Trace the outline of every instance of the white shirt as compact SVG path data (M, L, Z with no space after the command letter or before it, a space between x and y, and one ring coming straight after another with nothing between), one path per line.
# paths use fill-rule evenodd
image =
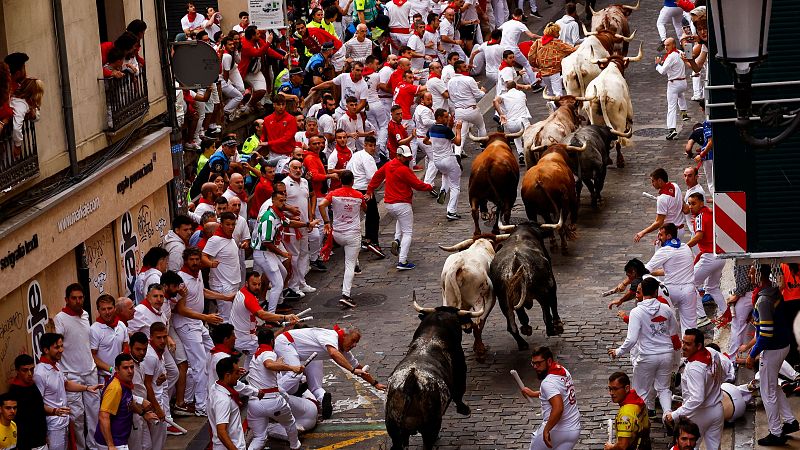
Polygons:
M143 332L149 339L150 335L150 326L156 322L161 322L169 326L169 318L164 314L163 309L157 313L154 312L144 304L135 306L133 318L128 323L127 327L130 334L137 332ZM165 305L167 304L167 300L165 300Z
M364 79L367 85L366 98L368 103L375 103L380 101L378 87L377 87L380 82L380 77L379 73L375 72L364 76Z
M415 52L421 54L425 54L425 44L422 37L413 32L406 45L411 48ZM425 58L423 57L411 57L411 69L415 71L421 70L424 66Z
M736 369L731 358L736 355L732 355L729 357L721 353L710 347L705 348L713 355L717 355L720 361L723 370L724 376L723 382L728 383L734 383L736 376Z
M555 431L564 431L581 430L580 421L581 417L579 409L577 405L574 384L570 373L565 369L566 375L548 374L541 383L540 388L540 394L539 398L541 403L543 424L548 422L552 407L549 400L557 395L561 395L563 403L563 410L561 418L552 430Z
M343 110L346 110L346 99L351 96L356 98L359 101L367 99L367 92L368 88L363 76L359 81L355 82L352 79L350 73L341 73L332 80L333 84L341 87L341 95L339 107Z
M287 198L287 203L298 208L300 212L300 216L299 221L304 222L309 221L309 213L308 209L309 197L309 185L307 180L303 178L296 180L290 177L287 177L283 180L286 186Z
M360 236L361 226L360 218L361 216L361 207L364 203L364 196L356 191L353 195L328 195L333 213L332 222L333 228L335 232L347 235L355 234Z
M427 27L423 35L423 43L426 45L425 50L425 54L436 58L439 53L439 43L441 40L438 29L432 32L427 30ZM428 47L426 46L431 43L433 43L433 47Z
M389 66L384 66L378 71L379 83L382 84L387 84L391 76L395 69ZM389 93L382 90L377 90L379 97L384 98L391 99L392 95Z
M113 367L116 358L122 351L124 343L129 342L128 331L126 326L122 321L118 321L116 328L112 328L107 325L96 322L91 325L90 332L90 348L97 351L97 357L102 361ZM105 371L97 370L104 375L110 375L110 373Z
M488 74L497 74L500 65L502 61L502 55L505 49L502 45L498 44L489 45L486 41L476 48L477 50L484 53L485 59L485 72Z
M583 40L580 36L580 32L578 22L571 16L565 15L555 23L560 26L560 33L558 39L570 45L574 46L582 42Z
M160 279L162 274L157 268L151 268L138 274L134 286L134 291L136 304L141 303L146 297L148 287L153 284L160 284Z
M199 224L201 220L203 214L207 212L211 212L215 213L215 207L213 204L203 203L199 203L195 208L192 218L195 222Z
M371 179L377 170L377 166L373 155L371 155L365 151L354 152L346 167L346 169L351 171L354 176L354 181L353 188L357 190L366 190Z
M630 311L626 340L616 351L616 356L618 357L630 351L634 346L638 346L639 354L646 355L654 355L674 352L672 337L678 335L678 324L669 305L661 303L655 298L646 298Z
M326 142L325 153L328 155L335 145L335 140L329 141L325 135L329 134L335 136L335 122L331 114L324 114L318 117L318 127L319 133L325 137ZM294 204L290 202L290 204ZM287 170L288 172L288 165Z
M239 249L234 239L229 239L219 236L213 235L207 242L203 250L205 254L216 259L219 263L218 267L210 269L209 278L209 285L215 290L222 289L218 292L226 293L236 289L241 282L241 275L239 263Z
M90 342L90 327L89 316L87 312L83 310L80 317L72 316L62 311L54 316L55 332L64 335L64 349L61 360L59 363L59 368L68 374L85 375L90 374L96 367L94 360L91 353Z
M517 76L515 69L512 67L506 67L498 71L496 91L496 95L500 95L507 92L506 82L511 81L515 81Z
M417 12L422 16L423 21L427 19L427 15L431 10L431 0L409 0L407 2L410 6L409 17L413 17Z
M198 313L203 313L204 307L204 287L202 271L198 271L198 278L193 277L192 275L181 270L178 273L181 277L188 292L185 301L186 308ZM175 313L172 317L173 321L173 328L178 329L185 326L194 331L199 332L203 324L201 320L189 318L180 314Z
M450 79L454 76L455 72L453 66L449 64L443 66L440 78L446 85L448 84Z
M204 15L196 12L195 20L190 22L187 14L183 16L181 20L181 24L182 30L191 29L195 29L203 26L206 19Z
M500 43L506 50L515 50L519 52L518 46L519 40L521 35L529 31L528 27L520 21L512 19L504 23L498 28L502 30L502 35Z
M469 6L466 10L462 10L461 15L461 23L463 24L466 22L475 22L479 20L477 12L475 5L475 0L465 0L464 4Z
M417 134L417 139L421 139L426 135L428 131L435 123L434 110L429 107L420 104L415 109L412 117Z
M429 77L426 83L427 89L431 94L433 102L432 109L436 110L441 108L448 109L448 101L443 95L447 90L447 84L439 77Z
M687 189L684 194L684 203L688 203L689 196L694 193L701 193L706 199L706 195L703 187L698 183L696 185ZM694 221L693 215L691 213L684 214L685 222L686 226L693 236L694 231L693 227ZM677 227L680 224L676 224Z
M225 449L217 434L216 424L227 424L227 429L229 437L236 448L242 450L246 449L246 443L241 418L241 413L238 405L231 396L230 392L222 386L215 383L210 390L208 414L208 418L212 431L212 441L214 449Z
M667 76L668 80L676 80L682 77L685 84L686 68L685 64L682 60L678 51L673 51L667 55L663 63L656 66L656 70L661 74Z
M254 302L247 302L245 295L240 289L236 294L232 303L230 315L230 322L234 327L234 332L236 336L236 349L254 351L257 346L256 327L257 325L255 313L263 308L258 304L257 298Z
M327 347L331 346L339 351L338 334L335 330L319 328L305 328L292 330L288 332L292 337L294 341L293 345L297 352L300 361L305 361L312 353L317 352L316 360L322 360L331 359ZM345 352L341 352L353 367L357 366L358 362L351 352ZM285 336L282 334L275 339L282 339L287 340Z
M680 417L692 418L697 414L701 414L698 410L710 407L722 408L722 402L721 385L725 375L719 359L719 353L710 353L710 363L700 360L687 361L681 379L681 388L683 400L682 406L672 413L673 419L677 421Z
M684 219L682 210L683 204L681 191L677 184L672 182L668 182L674 186L675 194L674 196L666 194L659 194L656 201L656 214L665 216L664 223L672 223L678 226L683 223Z
M239 215L237 218L237 222L233 232L232 236L237 245L241 245L242 242L246 241L251 239L251 234L249 226L245 217ZM241 204L240 211L246 210L246 204ZM244 251L242 248L240 251Z
M351 119L349 115L345 112L339 119L337 123L337 129L342 129L348 134L356 132L361 133L365 132L365 122L360 114L356 114L355 119ZM364 137L355 138L348 137L347 146L352 150L357 151L363 149ZM336 154L336 151L332 151L329 157L329 162L332 155Z
M474 78L459 74L455 74L448 82L448 91L450 96L449 100L453 108L464 108L477 105L477 103L485 94L479 88Z
M229 188L223 192L222 196L226 198L229 201L233 199L235 197L237 197L237 194ZM245 213L246 207L241 207L239 215L246 218L246 211Z
M67 399L64 373L47 363L37 362L34 369L34 382L41 394L45 405L50 408L60 408L67 407ZM70 416L52 416L48 415L46 418L48 430L61 430L69 426Z
M385 10L386 14L389 18L389 28L404 28L409 29L410 27L409 12L411 8L411 4L407 2L400 6L399 6L393 2L388 2L385 6Z
M455 29L452 23L446 18L442 16L438 30L440 38L446 36L455 41ZM447 55L454 50L452 49L457 46L451 43L442 41L442 45L444 50Z
M232 355L225 352L217 352L215 353L210 353L207 363L208 388L209 398L218 378L216 371L216 366L219 361ZM258 392L256 389L239 381L234 388L240 395L252 396L256 396Z
M263 365L267 361L277 361L277 354L272 350L266 350L254 356L251 362L248 377L249 385L256 389L268 389L278 387L278 373L268 369ZM265 397L277 395L277 393L265 394Z
M165 388L169 385L169 381L165 381L159 385L156 380L161 376L161 374L166 372L163 356L159 357L152 345L148 344L148 348L145 357L142 362L141 365L143 376L152 376L152 386L156 399L161 399ZM165 347L164 352L168 351Z
M511 121L526 118L531 120L531 115L527 105L527 98L525 93L515 88L496 96L502 99L502 107L508 120Z
M665 273L663 283L668 286L675 285L694 285L694 256L691 250L685 243L681 243L678 249L668 245L662 246L657 249L651 259L644 266L651 272L656 269L663 268Z

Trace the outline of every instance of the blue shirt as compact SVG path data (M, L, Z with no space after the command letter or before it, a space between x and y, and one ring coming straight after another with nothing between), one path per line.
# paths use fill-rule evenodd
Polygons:
M313 76L323 77L323 74L325 65L324 58L321 53L319 53L312 56L309 60L305 69L307 73L313 78Z
M287 81L278 88L278 92L293 95L300 97L302 96L302 91L300 86L294 86L291 81Z
M664 7L677 7L677 1L675 0L664 0L663 3Z
M703 123L703 127L704 147L709 145L709 143L712 137L712 129L711 124L707 119ZM708 154L702 159L707 160L713 160L713 141L712 143L712 147L708 149Z

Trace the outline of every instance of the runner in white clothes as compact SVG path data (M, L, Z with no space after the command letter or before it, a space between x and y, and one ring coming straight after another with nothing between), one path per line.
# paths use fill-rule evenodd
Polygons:
M722 403L721 384L725 375L718 356L711 353L705 347L703 333L696 329L690 329L685 332L682 342L682 352L687 361L681 379L681 388L683 400L682 406L674 411L665 411L663 419L665 424L672 426L678 419L685 417L697 424L700 429L706 449L720 449L721 437L724 418Z
M456 122L454 131L447 126L450 120L450 115L445 109L438 109L435 114L436 124L432 126L426 135L424 143L430 146L434 164L437 170L442 173L442 185L437 197L438 203L444 204L445 197L449 192L450 196L447 206L446 217L448 221L457 220L461 218L457 211L457 205L460 192L460 179L462 171L460 160L460 155L456 155L456 149L462 144L462 135L461 130L463 125L460 120Z
M149 433L143 433L143 443L142 448L151 449L159 449L164 447L167 434L167 424L164 419L169 416L169 398L165 393L168 384L164 358L169 354L167 347L168 332L166 324L162 322L155 322L146 329L149 336L149 347L141 365L146 396L159 420L157 423L148 422Z
M389 31L392 43L392 52L396 54L402 46L406 46L411 33L410 28L410 18L409 14L412 4L404 0L391 0L385 4L385 13L389 19Z
M366 107L369 88L363 76L364 63L354 62L349 73L341 73L332 80L321 83L311 88L309 92L309 96L314 92L331 89L335 86L339 87L341 92L340 101L333 117L337 121L347 110L346 100L350 97L354 97L358 100L357 112L361 111Z
M683 176L686 186L683 201L684 201L683 210L685 221L685 226L684 231L690 235L690 237L693 236L693 227L694 219L688 208L688 199L691 194L698 192L705 196L705 192L702 186L698 182L698 171L697 167L692 166L684 169Z
M529 110L527 106L527 95L520 89L527 89L531 87L527 85L519 85L513 80L505 83L507 91L497 95L493 101L493 105L496 111L499 115L501 125L503 125L503 131L507 133L517 133L523 130L529 125L532 118ZM524 159L522 136L514 137L514 144L520 162L523 163Z
M653 231L658 230L664 223L674 223L679 229L683 229L683 204L681 191L675 182L668 182L668 175L664 169L660 168L653 171L650 175L651 183L654 188L658 190L658 196L656 202L656 218L651 225L650 225L634 235L634 242L639 242L644 236Z
M316 358L305 368L306 378L309 390L322 405L322 419L331 418L332 410L331 394L322 387L323 377L323 361L330 359L344 369L359 376L380 390L385 390L386 386L377 382L369 373L360 370L362 367L351 353L360 340L361 334L357 329L344 330L334 325L334 329L312 328L297 329L284 332L275 339L275 350L278 356L284 359L285 363L294 366L300 365L304 361L313 353L317 353ZM279 380L279 387L288 394L295 394L301 382L301 377L293 377L285 372Z
M526 25L522 22L523 14L522 9L517 8L512 13L512 19L497 27L502 30L502 36L500 44L504 49L514 52L515 60L520 66L524 68L528 78L527 82L531 84L536 81L536 77L532 67L526 56L522 54L518 46L520 37L523 34L534 40L542 37L531 32Z
M426 83L427 91L432 95L432 109L435 110L440 108L449 109L449 105L448 101L449 95L446 84L441 78L443 68L441 62L435 61L429 65L429 74Z
M443 48L446 55L448 55L448 63L450 59L450 53L457 53L458 57L466 62L467 56L462 48L464 44L463 40L457 39L455 38L456 30L454 26L456 13L453 8L448 7L444 12L443 16L440 22L438 30Z
M105 384L110 381L116 356L128 349L129 337L126 325L116 317L115 298L108 294L101 294L96 301L98 315L95 322L90 327L90 346L93 358L98 370L98 383Z
M643 278L638 288L643 300L630 312L627 334L623 343L619 348L607 350L610 357L616 358L630 352L634 347L638 347L637 362L634 369L632 386L645 402L650 410L654 409L654 401L657 396L663 411L671 409L672 394L669 388L675 353L681 347L678 335L678 325L670 306L659 301L658 297L659 281L653 277Z
M368 105L367 120L373 130L377 130L378 140L383 134L384 144L387 136L387 129L389 117L389 110L381 99L381 95L388 95L388 105L391 106L391 95L379 90L378 86L380 83L380 72L376 72L378 69L378 59L373 55L368 55L365 60L365 64L363 73L364 79L367 84L367 93L366 93Z
M91 349L89 314L83 310L84 296L84 291L80 284L74 283L66 288L65 298L66 306L54 318L55 332L61 334L66 344L61 358L60 367L67 380L89 386L97 384L98 378L96 366ZM68 404L72 421L76 431L80 431L77 441L79 448L95 448L94 431L97 425L97 419L100 406L100 395L94 391L88 392L70 391L67 395ZM85 426L88 437L84 439L83 432Z
M417 155L421 148L426 157L426 171L423 180L425 183L433 185L438 172L433 161L433 154L429 145L424 142L424 138L432 126L436 123L433 106L433 95L429 92L424 92L421 97L419 105L415 108L412 119L414 127L416 131L416 138L411 141L413 155ZM432 195L436 193L432 190Z
M531 439L530 450L570 450L574 448L580 436L581 424L581 417L577 403L573 380L570 373L561 365L555 361L552 351L547 347L539 347L533 350L531 362L538 378L541 382L539 391L534 391L524 386L521 391L525 396L540 399L542 412L542 423L534 432Z
M209 399L209 412L208 417L212 433L212 449L217 450L245 450L247 447L241 419L241 411L243 404L238 393L233 388L239 381L240 373L238 364L234 358L228 357L219 361L215 366L215 372L219 378L211 389Z
M450 94L450 103L455 113L455 120L463 122L461 129L461 142L464 143L472 125L478 129L473 133L477 136L486 136L486 127L482 116L477 106L477 102L485 95L485 88L479 88L475 79L469 76L466 66L466 62L460 60L454 65L455 75L448 81L448 91Z
M502 32L499 28L492 31L492 32L489 40L479 45L474 47L469 60L470 69L474 66L474 62L477 56L483 54L484 70L486 80L483 85L490 87L496 85L499 67L502 61L502 56L505 49L500 43Z
M361 229L360 218L362 212L366 212L367 206L363 194L353 188L354 176L350 170L345 170L339 174L342 187L329 192L319 205L319 211L325 224L324 228L326 236L332 233L335 241L344 248L345 256L345 265L342 289L342 296L339 302L345 307L355 307L355 303L350 296L354 275L361 272L358 259L361 247ZM328 214L329 205L333 212L332 222Z
M135 300L136 304L140 304L146 296L149 285L160 283L160 276L167 270L169 261L169 252L160 247L153 247L145 253L142 259L142 266L134 284L133 294L135 295Z
M280 372L290 372L296 374L301 374L305 368L302 364L294 366L286 364L283 359L278 357L273 348L274 342L274 335L271 330L265 329L258 332L258 346L250 366L248 377L249 385L263 393L263 399L248 401L247 418L249 427L253 430L254 436L249 447L250 450L260 450L264 448L267 438L267 430L270 419L277 421L286 432L291 449L299 449L300 445L296 421L285 392L280 392L278 385L278 376Z
M209 238L203 250L203 262L206 267L210 267L209 278L209 287L214 291L228 295L238 290L241 282L241 274L239 262L239 248L232 236L238 220L237 215L231 212L223 212L219 218L219 225L214 235ZM225 320L229 319L231 303L227 301L217 301L217 311Z
M694 285L694 257L691 250L686 243L682 243L678 237L677 227L671 223L665 223L658 231L659 246L650 260L644 265L653 276L663 276L663 283L669 292L669 297L679 316L680 321L681 335L686 329L697 328L697 297Z

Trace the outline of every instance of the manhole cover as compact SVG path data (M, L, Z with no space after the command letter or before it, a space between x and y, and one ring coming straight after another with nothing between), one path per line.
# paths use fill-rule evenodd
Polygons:
M356 291L352 293L352 298L358 308L369 307L383 304L387 300L387 296L382 294L367 292L360 292ZM324 305L330 308L338 308L342 305L339 304L340 294L325 300Z
M668 130L661 128L643 128L634 131L634 136L647 137L658 137L665 136Z

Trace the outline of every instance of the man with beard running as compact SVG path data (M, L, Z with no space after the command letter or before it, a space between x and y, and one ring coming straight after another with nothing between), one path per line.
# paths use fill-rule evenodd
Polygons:
M561 365L555 361L552 351L547 347L539 347L533 350L531 363L541 383L539 391L534 391L526 387L522 387L522 393L527 397L540 399L541 403L543 422L533 433L529 450L543 450L547 449L562 450L569 450L575 447L580 435L580 424L581 416L577 405L574 384L570 373Z

